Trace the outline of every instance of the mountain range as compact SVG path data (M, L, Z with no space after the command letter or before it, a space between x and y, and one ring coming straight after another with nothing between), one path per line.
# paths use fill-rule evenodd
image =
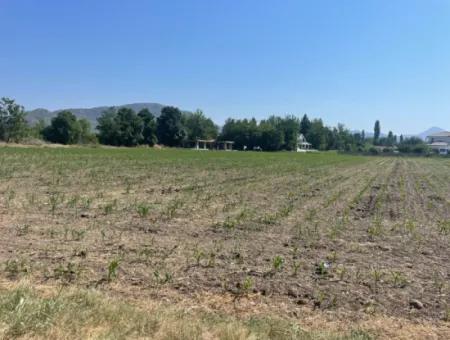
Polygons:
M430 135L436 133L444 131L447 131L439 127L432 127L427 130L417 135L417 137L418 137L424 140Z
M444 129L439 127L432 127L420 133L416 134L403 134L404 138L417 137L423 140L426 140L427 136L431 135L432 134L444 131L448 131ZM367 138L372 138L374 134L372 133L374 132L365 132L366 139ZM381 133L380 136L383 137L387 137L387 134ZM359 133L362 131L356 130L351 131L354 133ZM400 135L401 134L397 135L400 136Z
M87 119L91 124L94 128L97 124L97 119L106 109L111 108L108 106L101 106L97 107L89 108L84 108L64 109L70 111L78 117ZM28 111L27 118L30 123L34 123L42 119L46 122L50 122L51 118L55 117L61 110L50 111L46 109L40 108L30 111ZM116 108L120 108L124 107L133 109L136 113L143 109L146 108L156 116L159 116L163 107L166 106L158 103L135 103L131 104L127 104L116 106Z
M94 129L97 124L97 118L107 109L111 106L98 106L100 107L86 108L82 108L66 109L73 113L78 117L87 119ZM62 111L61 109L52 111L46 109L40 108L28 112L27 118L30 123L34 123L41 119L42 119L48 123L58 112ZM126 104L114 107L119 108L125 107L133 109L136 113L145 108L146 108L157 117L159 116L163 107L166 106L158 103L134 103L130 104ZM427 136L433 133L441 132L446 130L439 127L432 127L418 134L404 134L405 137L410 137L414 136L425 140ZM366 137L373 137L373 132L366 132ZM385 134L381 134L382 138L386 136ZM356 130L352 132L361 132Z

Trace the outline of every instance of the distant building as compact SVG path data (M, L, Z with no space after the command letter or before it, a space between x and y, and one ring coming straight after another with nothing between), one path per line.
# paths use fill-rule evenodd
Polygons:
M446 131L444 131L440 132L434 133L428 136L427 135L428 146L433 150L438 153L442 155L448 155L450 152L450 132Z
M233 147L234 141L217 141L213 139L207 140L197 139L195 143L195 149L198 150L219 150L232 151Z
M312 150L312 144L308 143L306 139L303 134L300 134L298 137L297 142L297 146L296 151L299 152L306 152L310 150Z

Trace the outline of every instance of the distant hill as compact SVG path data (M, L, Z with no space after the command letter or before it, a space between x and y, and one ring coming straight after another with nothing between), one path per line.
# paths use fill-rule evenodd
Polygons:
M439 127L432 127L427 130L422 132L422 133L415 135L423 140L425 140L427 136L431 135L432 134L444 131L447 131Z
M111 106L98 106L100 107L86 108L64 109L70 111L78 117L81 118L86 118L91 124L93 129L97 124L97 119L104 111ZM49 111L49 110L40 108L28 112L27 118L30 123L38 122L38 120L43 119L48 122L62 110ZM117 108L125 107L130 108L137 112L145 108L146 108L156 116L159 116L164 105L156 103L135 103L131 104L127 104L123 105L115 106Z
M432 127L418 134L403 134L403 137L407 138L416 137L423 139L421 140L426 140L426 137L434 133L442 132L443 131L448 131L439 127ZM370 132L365 132L366 139L367 138L372 138L373 136L373 132L368 131ZM355 133L359 133L362 131L358 130L354 130L351 132ZM385 137L388 135L381 133L380 137ZM399 137L402 134L398 134Z

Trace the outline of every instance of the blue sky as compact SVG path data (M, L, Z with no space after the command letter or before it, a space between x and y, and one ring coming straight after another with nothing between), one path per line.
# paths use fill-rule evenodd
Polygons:
M308 114L312 117L322 117L327 124L343 123L350 128L372 130L375 119L380 119L383 132L391 129L398 133L416 133L435 125L450 130L450 1L444 0L332 0L326 1L276 0L162 0L158 1L86 0L69 1L53 0L0 0L0 95L14 98L28 109L43 107L50 109L122 104L136 102L156 102L175 105L187 110L199 108L220 124L228 117L255 117L260 119L272 114Z

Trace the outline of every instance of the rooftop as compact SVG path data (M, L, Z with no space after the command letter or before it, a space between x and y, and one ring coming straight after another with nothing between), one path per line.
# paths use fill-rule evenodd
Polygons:
M444 142L435 142L428 145L433 146L445 146L445 147L449 146L449 144Z
M440 131L442 132L437 132L429 135L428 137L450 137L450 132L448 131Z

